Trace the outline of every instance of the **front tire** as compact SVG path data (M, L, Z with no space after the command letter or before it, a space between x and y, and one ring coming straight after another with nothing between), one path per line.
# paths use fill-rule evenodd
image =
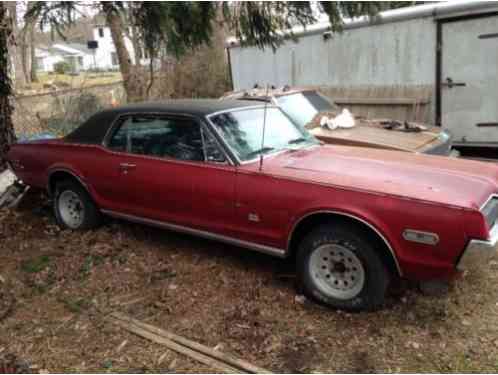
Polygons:
M389 281L389 274L379 255L375 250L374 243L370 237L359 228L341 223L329 223L320 225L313 230L304 238L299 247L297 257L297 265L298 275L305 295L317 301L335 308L350 311L375 310L382 306Z
M101 216L99 211L87 191L80 185L71 181L68 180L57 183L53 203L54 212L57 222L61 227L76 230L86 230L95 228L101 223Z

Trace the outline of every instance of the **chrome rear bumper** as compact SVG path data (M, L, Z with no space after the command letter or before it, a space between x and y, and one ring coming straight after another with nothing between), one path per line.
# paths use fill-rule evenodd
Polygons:
M490 232L489 240L480 240L474 239L470 240L461 257L457 264L457 270L463 270L473 268L482 264L489 260L498 253L498 222L496 222Z

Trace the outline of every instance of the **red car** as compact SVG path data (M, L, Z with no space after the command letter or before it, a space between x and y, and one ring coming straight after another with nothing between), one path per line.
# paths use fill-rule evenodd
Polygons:
M30 186L47 189L53 198L54 211L59 225L73 229L89 229L99 225L102 214L218 240L280 257L295 257L300 280L306 295L333 307L350 310L374 309L382 305L388 283L401 277L420 281L449 280L461 269L484 262L484 258L495 253L498 239L498 166L489 163L358 147L321 145L315 138L291 121L278 107L247 101L180 100L167 102L130 105L99 112L64 139L36 141L13 145L8 155L11 168L20 179Z

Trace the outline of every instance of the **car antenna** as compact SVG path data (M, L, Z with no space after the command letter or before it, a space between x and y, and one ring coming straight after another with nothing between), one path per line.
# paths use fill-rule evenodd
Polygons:
M268 103L269 86L267 83L266 88L265 100L264 109L263 125L262 134L262 138L260 152L260 156L259 169L260 173L262 171L263 163L263 153L265 136L266 120L267 109Z

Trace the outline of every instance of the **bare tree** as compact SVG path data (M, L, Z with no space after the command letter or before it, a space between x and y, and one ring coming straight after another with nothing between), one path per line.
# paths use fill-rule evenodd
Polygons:
M38 80L37 71L36 50L35 27L38 21L37 17L33 17L25 20L25 25L28 29L28 33L30 52L30 82L37 82ZM28 11L34 6L34 2L28 2Z
M113 42L115 46L121 73L123 77L123 82L127 96L127 100L130 102L136 102L144 99L144 86L139 74L132 63L131 58L125 43L125 35L123 31L125 27L124 21L117 7L111 2L102 2L102 9L105 15L107 23L110 29Z
M0 172L5 166L5 157L11 143L15 141L15 137L12 119L12 113L13 109L10 102L12 93L11 83L9 73L9 43L11 42L12 22L4 2L0 2Z
M23 87L26 83L26 77L24 73L21 55L18 43L20 32L18 22L17 2L13 1L14 2L5 2L5 6L8 12L8 22L10 22L11 32L11 37L12 41L9 44L9 49L10 61L13 67L12 71L14 75L13 78L14 86L18 89Z

